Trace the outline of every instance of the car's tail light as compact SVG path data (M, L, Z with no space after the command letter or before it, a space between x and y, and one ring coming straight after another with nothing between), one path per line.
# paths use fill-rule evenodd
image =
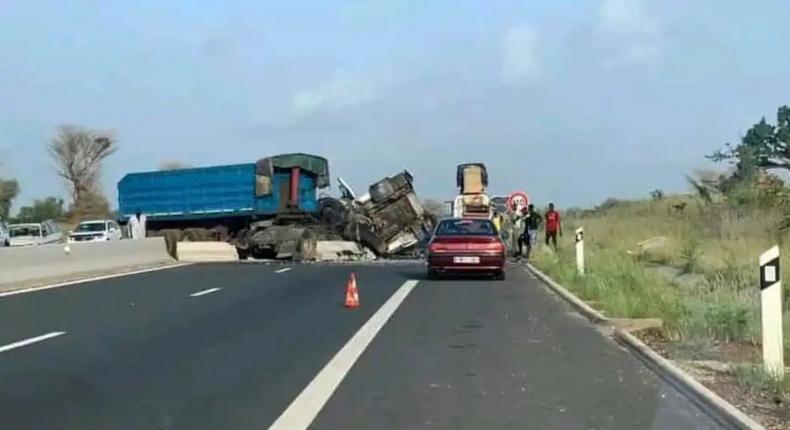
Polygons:
M431 243L428 248L430 253L437 253L444 252L448 251L448 248L446 244L438 242L434 243Z
M497 242L483 243L474 243L468 244L467 249L477 251L500 252L504 252L504 246L502 242L496 241Z

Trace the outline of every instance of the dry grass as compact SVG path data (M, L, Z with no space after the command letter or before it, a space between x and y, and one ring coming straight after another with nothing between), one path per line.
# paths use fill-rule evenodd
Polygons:
M566 218L566 232L578 226L584 226L588 276L575 276L572 246L568 244L556 254L544 251L535 254L535 264L558 278L584 298L596 302L608 314L615 317L658 317L664 319L669 337L689 341L732 341L759 342L759 296L757 261L759 254L779 242L783 255L790 255L790 244L777 228L782 215L766 210L730 207L724 204L704 204L690 197L674 197L657 201L624 202L608 209ZM642 249L639 244L656 237L664 239L651 241L659 245ZM787 341L790 346L790 312L786 312ZM785 285L785 309L790 309L790 304L787 281ZM681 213L672 207L681 200L687 204ZM683 276L660 274L668 266L672 267L669 273L688 274ZM790 275L790 265L784 265L783 272L785 279Z

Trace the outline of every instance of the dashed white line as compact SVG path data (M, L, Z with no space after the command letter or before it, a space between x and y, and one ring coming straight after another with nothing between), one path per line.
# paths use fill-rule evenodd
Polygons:
M275 271L274 273L284 273L292 270L292 268L290 267L285 267L287 268L280 269Z
M221 288L212 288L210 289L204 290L190 294L189 296L192 297L197 297L217 292L221 290Z
M352 367L373 339L417 284L417 280L409 280L404 283L378 310L325 366L304 389L274 423L270 426L268 430L304 430L308 428Z
M39 342L66 334L66 332L52 332L43 335L19 341L9 344L0 347L0 353L4 352Z

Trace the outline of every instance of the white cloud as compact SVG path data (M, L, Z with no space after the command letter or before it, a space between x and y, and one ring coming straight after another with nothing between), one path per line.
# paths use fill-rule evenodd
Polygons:
M371 102L378 97L386 77L375 77L349 74L342 72L335 72L331 77L312 88L308 88L297 91L291 98L291 112L297 115L309 115L319 113L336 113L341 111L358 107Z
M663 39L659 21L648 13L644 0L602 0L600 5L598 30L606 57L604 61L606 65L630 64L651 65L655 63L660 55Z
M540 39L538 31L529 24L523 23L508 29L502 40L503 59L501 69L501 76L506 83L513 84L523 84L532 83L542 78L544 71L540 56L540 49L539 45Z

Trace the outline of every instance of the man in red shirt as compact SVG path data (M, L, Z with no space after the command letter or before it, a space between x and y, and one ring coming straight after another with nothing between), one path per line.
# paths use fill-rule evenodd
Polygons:
M555 209L553 203L549 203L548 211L545 215L545 227L546 225L545 241L547 246L552 242L556 251L557 248L557 233L562 237L562 230L560 218L560 214Z

